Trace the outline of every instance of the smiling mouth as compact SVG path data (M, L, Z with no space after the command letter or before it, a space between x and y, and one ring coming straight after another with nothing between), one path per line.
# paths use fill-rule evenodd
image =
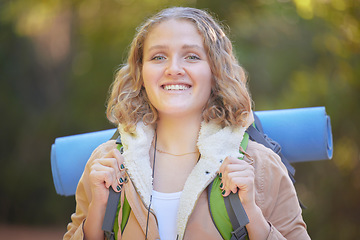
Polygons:
M182 85L176 84L172 85L164 85L162 86L164 90L186 90L190 88L190 86L189 85L185 85L181 84Z

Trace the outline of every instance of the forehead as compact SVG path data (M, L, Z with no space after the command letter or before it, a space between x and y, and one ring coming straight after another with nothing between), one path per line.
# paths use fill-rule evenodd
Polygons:
M159 23L153 26L149 31L146 37L144 44L145 49L149 47L154 44L168 45L174 43L180 43L182 42L188 44L199 44L203 47L204 38L198 30L196 26L192 21L183 19L170 19Z

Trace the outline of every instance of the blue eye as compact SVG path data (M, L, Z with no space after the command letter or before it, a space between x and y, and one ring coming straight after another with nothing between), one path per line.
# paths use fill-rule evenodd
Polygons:
M166 58L164 56L158 55L156 56L155 56L150 60L163 60Z
M186 57L187 59L192 60L200 60L200 58L196 55L190 55Z

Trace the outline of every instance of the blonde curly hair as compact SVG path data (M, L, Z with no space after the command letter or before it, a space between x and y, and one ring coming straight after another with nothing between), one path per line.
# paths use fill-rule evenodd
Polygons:
M247 86L247 79L245 71L239 64L233 53L232 44L221 27L210 14L202 10L184 7L175 7L165 9L150 18L142 25L137 29L137 33L132 42L127 63L120 68L111 87L111 93L108 99L107 110L107 119L116 125L120 123L124 125L126 131L131 132L135 129L136 124L141 120L146 124L154 124L158 118L158 112L150 102L143 86L142 71L144 42L148 34L154 26L164 21L171 19L187 20L193 23L204 39L204 46L207 53L214 83L212 89L210 97L202 113L205 122L214 121L224 127L232 125L244 125L244 122L251 110L251 105L252 101Z

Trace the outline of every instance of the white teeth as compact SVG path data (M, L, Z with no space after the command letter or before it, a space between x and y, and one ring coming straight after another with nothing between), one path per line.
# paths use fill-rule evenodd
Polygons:
M165 85L164 88L166 90L185 90L189 88L189 86L183 85Z

